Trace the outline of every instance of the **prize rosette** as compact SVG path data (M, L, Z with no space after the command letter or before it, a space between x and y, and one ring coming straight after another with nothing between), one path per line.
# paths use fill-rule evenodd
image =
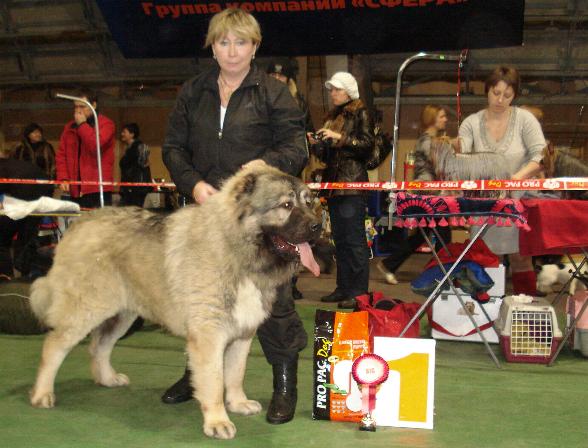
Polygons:
M389 368L387 362L380 356L373 354L365 354L355 360L352 367L352 376L361 388L362 396L362 409L364 416L360 425L360 430L371 431L375 431L375 421L371 418L371 413L375 407L375 398L377 390L377 386L386 381L389 374Z

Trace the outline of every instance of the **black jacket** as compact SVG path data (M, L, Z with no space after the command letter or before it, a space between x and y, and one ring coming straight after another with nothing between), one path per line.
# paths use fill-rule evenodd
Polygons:
M147 159L147 164L143 163L142 156L140 151L143 144L140 140L134 140L132 144L128 147L119 162L119 166L121 171L121 181L126 182L151 182L151 174Z
M342 115L344 122L341 132L342 138L333 145L324 145L321 152L318 145L314 145L313 150L318 151L317 155L326 165L322 178L322 182L365 182L369 180L365 164L373 150L374 142L374 128L368 111L359 99L335 108L329 115L327 120L336 120L338 116ZM343 195L360 194L359 190L333 190L325 195Z
M48 179L47 174L34 164L23 160L13 159L8 159L0 158L0 178L29 179ZM43 196L47 196L51 197L54 189L53 185L40 184L36 185L32 184L0 184L0 194L5 194L23 200L35 200Z
M218 67L203 73L188 81L183 85L169 118L167 132L162 151L163 160L180 192L191 197L193 188L198 181L203 180L217 188L227 178L239 170L242 165L254 159L259 159L292 175L298 174L307 162L308 157L302 113L284 84L268 76L254 65L240 86L232 95L227 108L222 132L220 128L220 99L217 81L219 72Z

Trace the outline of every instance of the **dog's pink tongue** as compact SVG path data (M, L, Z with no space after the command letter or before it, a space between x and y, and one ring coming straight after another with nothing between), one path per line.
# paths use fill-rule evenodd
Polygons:
M314 258L312 251L309 244L307 242L298 244L296 244L299 252L301 263L313 273L317 278L320 274L320 268L318 264Z

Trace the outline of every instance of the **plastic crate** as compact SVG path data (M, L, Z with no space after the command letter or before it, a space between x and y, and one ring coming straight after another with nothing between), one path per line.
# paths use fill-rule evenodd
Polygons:
M538 363L547 364L552 359L562 339L562 334L558 326L557 318L554 309L545 299L535 298L524 295L506 297L501 306L496 326L500 336L500 345L507 362Z

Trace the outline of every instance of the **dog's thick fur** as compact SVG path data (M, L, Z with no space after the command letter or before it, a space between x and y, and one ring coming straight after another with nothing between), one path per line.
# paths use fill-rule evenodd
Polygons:
M488 152L457 153L451 143L446 139L435 139L431 145L431 159L433 167L435 171L435 178L441 180L477 180L510 179L512 174L510 167L503 155L498 153ZM496 191L472 192L465 191L463 196L496 197L504 196L504 192Z
M72 225L58 246L53 266L47 277L38 280L32 285L31 304L34 312L51 330L45 340L36 383L31 392L31 405L47 409L55 405L54 380L60 365L70 350L91 331L91 370L96 383L110 387L128 385L129 379L111 366L110 357L114 344L127 330L138 315L162 324L174 334L185 337L196 398L200 403L204 419L203 430L206 435L225 439L234 437L236 430L225 410L242 414L255 414L261 411L261 404L247 398L242 387L247 354L256 329L268 315L275 299L277 286L290 280L296 269L299 258L296 248L309 247L304 242L318 238L321 225L310 209L311 193L301 181L270 167L246 169L229 179L219 193L210 197L204 205L187 207L167 217L136 208L108 208L94 212Z

